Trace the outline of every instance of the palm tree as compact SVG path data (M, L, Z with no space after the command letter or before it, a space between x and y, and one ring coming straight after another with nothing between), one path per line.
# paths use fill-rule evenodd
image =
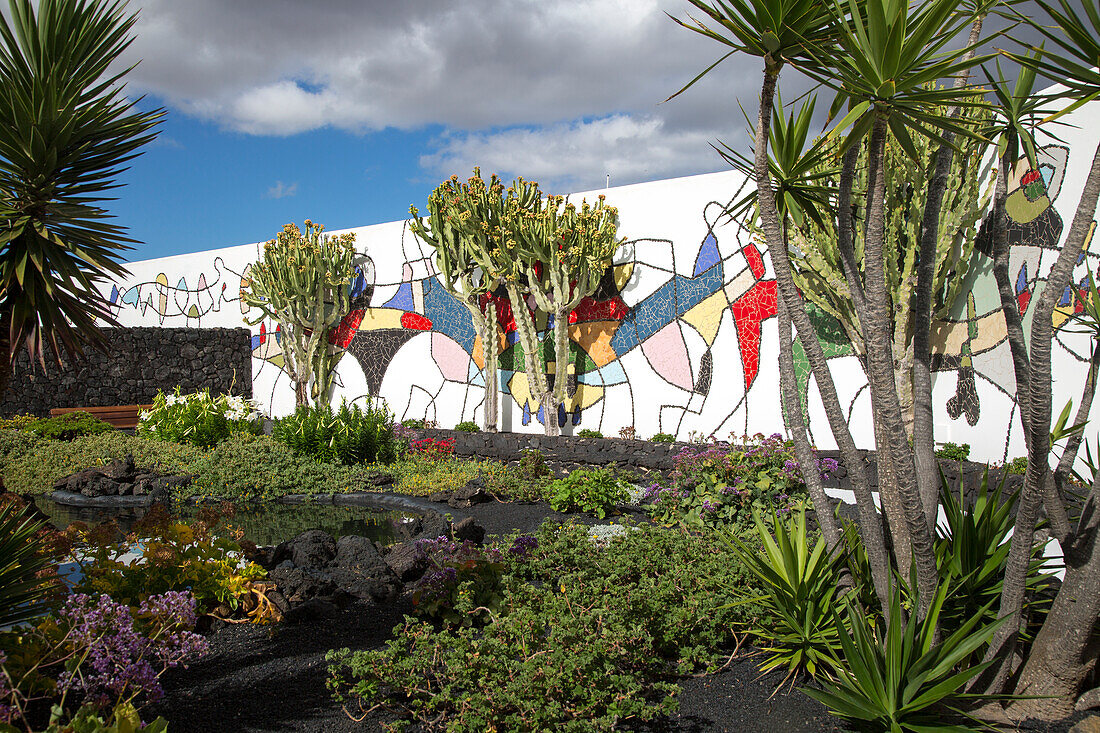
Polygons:
M125 163L138 155L138 149L153 139L164 110L138 112L124 93L123 77L132 67L119 70L115 63L133 39L129 34L137 15L125 14L126 3L116 0L39 0L36 9L30 0L9 0L11 23L0 17L0 302L0 395L7 387L16 350L24 342L31 358L45 366L46 353L58 365L63 352L75 356L103 343L100 324L117 325L96 285L107 277L125 275L120 255L134 243L103 207Z

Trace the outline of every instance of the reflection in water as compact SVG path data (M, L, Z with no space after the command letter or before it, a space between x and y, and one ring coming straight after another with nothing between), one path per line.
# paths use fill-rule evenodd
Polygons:
M382 544L389 544L395 541L395 525L412 518L415 514L389 510L380 510L356 506L339 506L323 504L307 504L293 505L266 503L236 505L235 516L222 520L221 527L229 526L240 528L244 533L244 537L258 545L273 545L292 538L308 529L320 529L337 538L347 535L365 536ZM36 503L41 510L50 516L51 522L61 530L74 521L96 524L114 519L124 533L147 513L148 509L139 507L113 508L74 507L58 504L44 497L39 497ZM171 514L187 522L197 517L200 508L190 505L170 507Z

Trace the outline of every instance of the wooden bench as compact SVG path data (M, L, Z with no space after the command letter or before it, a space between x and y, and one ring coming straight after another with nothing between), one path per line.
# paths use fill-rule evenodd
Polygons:
M139 422L141 412L151 409L153 405L122 405L124 406L101 407L88 407L54 408L50 410L50 416L54 417L73 412L85 412L117 428L124 429L135 429Z

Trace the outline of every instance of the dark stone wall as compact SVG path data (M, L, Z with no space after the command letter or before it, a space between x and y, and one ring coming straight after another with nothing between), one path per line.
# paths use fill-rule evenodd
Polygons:
M17 355L8 391L0 398L0 416L19 414L48 415L50 408L111 406L150 403L158 390L171 391L178 385L185 393L207 388L213 393L229 392L246 397L252 397L251 333L247 328L179 328L136 327L105 330L109 346L106 352L90 350L81 361L64 363L60 369L47 361L47 370L44 374L39 364L31 364L24 350Z

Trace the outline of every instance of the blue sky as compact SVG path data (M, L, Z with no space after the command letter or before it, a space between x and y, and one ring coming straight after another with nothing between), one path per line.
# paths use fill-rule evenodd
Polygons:
M472 168L539 181L547 191L565 192L603 187L608 173L614 186L725 169L709 143L716 141L747 148L746 124L737 102L755 110L761 72L758 60L733 56L676 101L660 103L722 54L724 47L675 25L665 13L685 18L691 5L680 0L130 0L129 9L140 11L125 63L141 62L127 77L127 93L146 96L142 107L163 106L169 111L158 138L120 179L126 184L110 208L143 244L128 256L136 260L267 240L286 223L310 218L333 230L406 218L410 203L423 208L431 188L452 174L468 176ZM790 70L780 78L785 100L794 99L810 85Z

